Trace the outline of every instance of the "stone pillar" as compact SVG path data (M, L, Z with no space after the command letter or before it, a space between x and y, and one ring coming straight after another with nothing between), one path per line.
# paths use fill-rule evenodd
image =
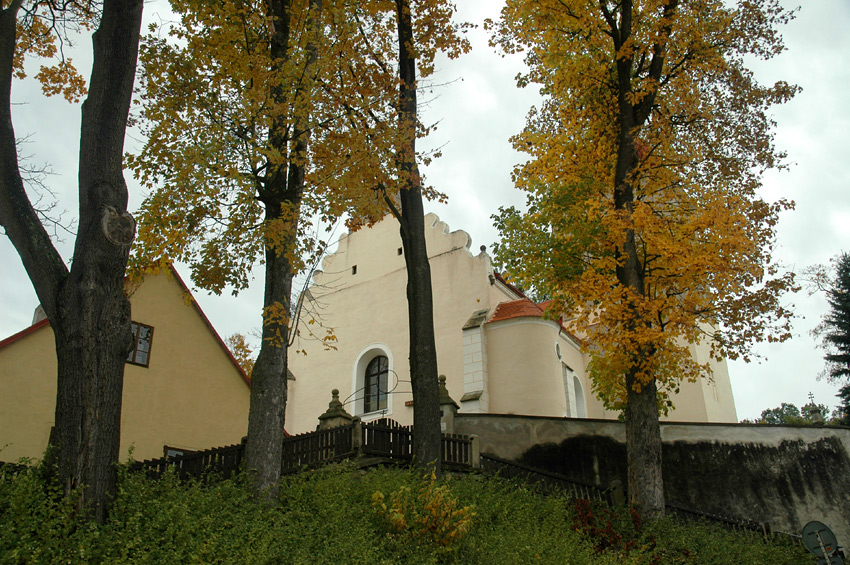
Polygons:
M439 375L439 399L441 418L441 433L454 434L454 424L455 416L459 408L458 404L450 397L446 385L446 375Z
M470 465L476 469L481 467L480 456L480 441L478 436L474 434L470 436L471 445L470 443Z
M327 411L318 417L319 421L318 429L323 430L337 427L349 424L353 421L354 417L347 413L339 399L339 393L338 389L332 389L332 399L329 404Z
M613 505L620 507L624 507L626 504L626 500L624 490L621 481L618 479L614 479L610 484L608 489L610 493L610 498Z

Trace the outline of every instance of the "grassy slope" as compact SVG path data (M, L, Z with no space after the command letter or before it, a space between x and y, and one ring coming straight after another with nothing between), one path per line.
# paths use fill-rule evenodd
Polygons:
M239 481L225 481L205 488L197 484L181 485L172 476L153 483L136 474L122 474L120 492L109 523L101 528L71 519L71 510L36 470L14 478L0 478L0 563L108 562L113 563L367 563L480 563L489 565L519 563L626 563L795 564L812 561L802 548L764 544L752 538L704 526L679 526L667 521L643 526L626 510L617 513L554 496L542 496L521 485L477 476L458 477L433 485L409 472L390 469L362 472L345 465L287 478L282 486L280 506L267 508L252 499ZM382 492L389 511L377 512L373 503L375 492ZM407 500L401 512L392 513L392 501ZM414 525L409 530L395 532L390 517L397 526ZM467 532L462 523L472 515ZM417 517L425 524L415 526Z

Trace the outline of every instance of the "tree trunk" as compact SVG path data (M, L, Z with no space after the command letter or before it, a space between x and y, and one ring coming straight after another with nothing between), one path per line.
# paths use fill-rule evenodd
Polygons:
M289 158L282 164L269 163L269 173L259 195L266 207L266 226L276 225L285 231L281 243L266 242L266 265L263 319L263 338L260 351L252 373L246 466L254 475L254 485L257 492L271 500L277 497L281 473L285 413L287 397L288 335L290 326L292 281L295 273L290 258L297 249L297 237L309 139L309 112L292 116L292 133L289 137L289 116L275 116L269 135L269 145ZM310 0L307 31L311 36L305 48L308 54L301 84L296 89L293 108L307 108L312 87L311 73L318 56L318 22L322 7L322 0ZM270 1L270 15L274 22L271 55L278 68L287 60L290 40L290 1ZM288 95L284 87L277 85L271 88L271 96L283 105Z
M414 43L409 0L397 0L400 86L399 97L399 127L403 133L403 145L397 150L397 166L401 180L399 221L408 276L407 292L410 346L409 358L414 406L413 451L415 466L441 476L441 436L438 373L434 331L431 277L425 239L424 216L421 189L421 179L416 161L416 136L417 110L416 87L416 59L409 49Z
M656 393L656 383L653 378L647 383L638 383L635 377L640 359L636 359L624 378L627 391L627 403L625 412L626 442L628 465L628 489L630 502L648 517L661 516L664 511L663 485L661 463L661 438ZM634 230L627 230L623 249L617 252L622 265L617 267L617 277L619 284L626 287L640 299L645 296L643 267L638 258ZM630 184L622 179L615 190L615 209L630 213L633 208L633 196ZM627 152L633 141L628 135L621 143L621 152ZM631 324L638 324L639 314L633 313ZM633 168L625 167L629 174ZM636 383L640 390L635 390Z
M639 508L644 515L651 517L663 515L664 509L663 486L661 467L661 441L656 392L656 383L654 378L647 383L638 383L635 377L640 359L635 358L632 367L624 377L627 393L627 404L625 412L625 423L627 440L628 476L628 491L631 504ZM631 121L627 119L622 129L617 170L615 174L615 209L625 213L633 212L634 199L633 190L628 178L635 166ZM628 229L625 234L623 249L616 250L620 264L617 268L617 277L619 284L626 287L639 299L645 296L644 268L638 255L634 230ZM633 312L630 324L635 325L640 324L638 312ZM640 390L635 390L636 383Z
M635 377L640 359L636 359L624 378L627 391L627 403L625 414L628 466L628 487L630 502L649 518L664 514L664 502L661 460L661 441L657 399L657 387L654 378L645 383L638 383ZM635 139L636 133L649 117L656 93L647 94L636 105L631 98L631 85L634 59L615 55L618 94L619 140L614 182L614 209L627 216L633 212L635 201L632 175L638 164ZM627 288L639 300L646 296L645 279L645 266L640 259L634 229L625 230L623 248L615 250L619 262L616 273L619 284ZM611 27L615 54L632 38L632 0L624 0L619 7L619 19L605 12L606 19ZM650 76L658 81L664 65L665 42L671 31L669 26L654 47L653 59L650 64ZM678 2L674 0L663 7L666 16L670 22ZM652 323L640 320L639 312L633 312L631 322L633 331L638 324ZM636 355L651 355L646 350Z
M54 434L59 476L67 489L84 487L78 503L80 509L92 512L97 521L104 522L116 485L116 465L119 461L120 429L124 367L133 340L130 325L130 304L123 292L123 283L127 254L126 248L123 257L107 257L105 252L87 267L74 268L60 295L58 314L50 321L55 335L58 366L58 379Z
M656 383L653 379L649 384L642 386L640 392L634 392L634 376L628 375L626 382L628 399L625 414L626 444L628 471L628 488L630 504L640 509L646 517L655 517L664 514L664 499L662 469L662 446L656 396Z
M9 108L11 80L9 47L14 48L14 27L19 1L3 11L0 29L3 112L0 134L0 178L0 220L22 260L53 329L57 353L58 377L54 440L60 478L68 488L80 488L78 506L103 523L116 485L124 363L132 346L129 303L124 293L124 273L136 223L126 210L128 194L122 171L123 145L135 71L143 4L141 0L113 0L104 2L100 24L93 37L94 60L88 95L82 107L79 177L79 225L72 266L69 273L36 216L23 188L14 147L14 135Z
M270 499L277 497L281 473L285 412L287 396L287 334L289 322L285 316L289 311L293 272L286 254L279 249L266 247L266 265L264 304L263 339L259 355L252 371L246 466L254 476L254 487L258 493ZM280 206L267 205L266 222L281 218ZM284 317L275 315L284 312Z

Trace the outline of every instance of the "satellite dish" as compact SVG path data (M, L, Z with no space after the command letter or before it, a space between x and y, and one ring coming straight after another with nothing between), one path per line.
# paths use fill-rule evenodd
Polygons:
M809 551L819 558L819 563L834 565L843 565L842 560L835 553L838 548L837 538L833 532L825 525L818 521L812 521L804 526L802 533L802 539L805 546Z

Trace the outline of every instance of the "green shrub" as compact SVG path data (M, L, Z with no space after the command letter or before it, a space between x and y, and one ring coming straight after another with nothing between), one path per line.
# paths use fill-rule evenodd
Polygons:
M521 563L667 564L680 563L731 564L761 563L794 564L808 560L803 548L775 543L768 545L748 534L731 533L703 524L683 526L670 520L643 523L636 514L554 495L545 496L524 484L476 475L449 477L441 481L421 478L414 472L390 468L362 471L347 463L283 478L278 505L269 505L253 497L243 478L217 482L182 481L171 472L157 482L120 468L119 488L108 522L101 526L77 519L72 498L66 498L48 468L36 467L17 473L0 473L0 563L152 563L436 564L449 562L467 564ZM400 512L406 526L394 532L388 514ZM376 512L373 494L386 493Z

